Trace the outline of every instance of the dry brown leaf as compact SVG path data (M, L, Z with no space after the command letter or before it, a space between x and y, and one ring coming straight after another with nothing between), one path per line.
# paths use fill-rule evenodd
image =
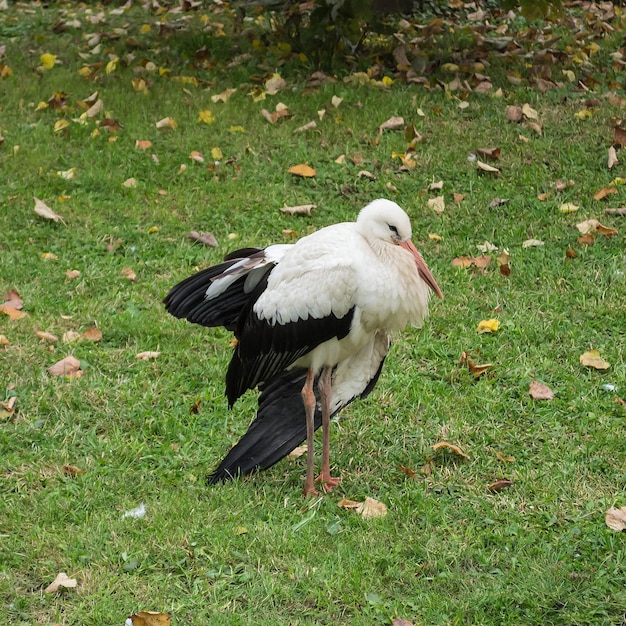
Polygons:
M593 219L589 219L577 224L576 226L579 231L584 235L591 232L595 232L606 236L610 236L618 234L618 232L616 229L602 225L598 220Z
M171 626L171 619L169 615L161 612L145 611L140 611L129 618L133 626Z
M512 122L520 122L523 118L523 113L521 107L514 105L510 105L512 106L508 106L505 112L507 119Z
M52 376L61 376L69 378L78 378L82 376L83 372L80 368L80 361L71 355L69 355L48 368L48 373Z
M404 473L410 478L415 478L417 474L416 473L413 469L404 465L400 464L399 466L400 470Z
M606 208L604 211L605 213L610 214L623 216L626 215L626 207L621 207L617 208Z
M470 458L458 445L452 444L448 442L442 441L431 446L436 451L441 449L448 450L459 456L460 456L466 459Z
M77 585L77 580L75 579L69 578L65 572L60 572L55 579L50 585L44 589L44 593L53 593L59 590L60 587L67 588L75 588Z
M614 146L610 146L608 150L608 156L607 163L608 169L612 169L614 166L619 164L620 162L617 156L617 154Z
M139 353L135 355L135 358L141 360L146 360L156 359L160 354L160 352L156 351L145 351Z
M451 265L454 267L459 267L466 268L470 267L473 263L473 257L461 256L463 257L458 257L452 260Z
M488 486L488 490L495 493L503 490L512 486L514 482L506 478L500 478L495 481Z
M534 239L528 239L523 242L522 245L523 248L535 247L539 247L544 245L544 242L540 240Z
M0 314L4 314L8 316L12 320L18 320L28 316L28 313L14 308L5 304L0 304Z
M472 360L468 354L464 351L461 356L459 363L461 365L467 365L469 372L476 378L478 378L485 373L492 367L492 363L478 365Z
M237 90L236 88L229 88L222 92L222 93L211 96L212 102L216 103L219 101L226 103L228 100Z
M379 124L378 131L380 135L386 130L400 130L404 128L405 124L404 118L400 116L393 116L387 120L380 125Z
M584 366L589 367L600 370L605 370L610 368L610 364L601 357L599 351L594 349L594 350L587 351L581 355L580 355L579 359L580 363Z
M515 461L515 457L511 456L505 456L502 452L498 451L496 453L497 458L502 462L508 463L513 462Z
M357 174L358 178L362 178L364 177L369 179L370 180L376 180L376 176L373 173L366 170L360 170Z
M287 458L294 460L301 457L302 456L307 453L307 446L306 444L304 445L298 446L291 451L287 456Z
M14 309L19 310L23 309L23 301L18 291L14 289L9 289L5 295L3 304Z
M304 215L310 216L312 209L315 209L317 205L313 204L308 204L306 205L300 205L288 207L287 206L280 208L280 211L287 214Z
M626 506L619 509L612 507L606 511L605 518L605 522L608 527L612 529L620 532L626 530Z
M133 188L137 186L137 180L133 177L131 177L123 181L122 185L127 188Z
M551 400L554 398L554 394L550 388L546 385L537 381L531 381L529 388L529 393L533 399L538 400Z
M532 120L538 120L538 114L536 110L531 107L528 103L525 103L522 107L522 113L527 119Z
M67 331L63 334L62 339L63 343L71 343L80 340L81 336L80 333L76 332L77 331L69 330L71 331Z
M219 245L217 240L214 235L210 232L206 232L200 233L196 231L192 231L186 236L191 240L200 243L209 247L216 247Z
M509 201L508 199L504 198L494 198L489 204L490 209L491 208L496 208L505 204Z
M79 475L86 474L86 470L81 469L74 465L66 464L61 467L61 469L64 473L70 476L74 476L74 477Z
M486 172L500 174L501 170L488 164L483 162L478 159L476 159L476 163L479 169Z
M385 516L387 513L387 508L385 504L372 498L366 497L364 502L360 503L355 509L357 513L361 515L364 519L368 519Z
M6 336L0 334L0 346L5 347L10 345L10 342Z
M70 280L76 279L76 278L80 277L81 273L77 270L72 269L66 271L66 277Z
M597 191L593 196L595 200L600 200L607 197L609 195L618 193L618 190L614 187L606 187L608 188L603 188Z
M582 245L590 246L594 245L595 241L595 240L594 236L590 233L586 233L577 239L578 243Z
M472 261L474 266L480 269L486 269L490 265L491 261L491 255L482 255L473 258Z
M398 617L394 618L392 622L392 626L413 626L413 623L407 620L401 619L403 618L396 618Z
M39 339L53 343L58 341L58 337L55 335L51 333L44 331L35 331L35 334Z
M499 159L501 152L501 148L497 147L495 148L480 148L476 150L477 154L485 158L495 160Z
M103 336L101 331L98 327L94 326L89 328L82 334L82 338L94 342L98 342L102 340Z
M444 195L429 199L427 203L429 208L439 215L443 214L445 207Z
M465 194L455 193L453 193L453 199L455 203L455 204L460 205L464 198L465 198Z
M125 278L132 282L136 280L136 274L134 270L132 268L128 267L124 267L121 271L121 275Z
M429 191L433 191L442 190L444 185L443 179L439 181L429 184L428 189Z
M626 130L617 125L614 128L613 144L622 146L626 146Z
M540 136L542 136L542 129L541 125L536 122L530 121L526 121L526 126Z
M313 130L317 128L317 124L315 120L313 120L297 128L292 132L296 133L303 132L310 130Z
M34 210L36 214L45 219L51 220L55 222L60 222L65 223L62 217L56 213L42 201L34 196L35 205Z
M568 248L566 251L565 255L567 259L572 259L577 257L578 256L577 252L573 249L572 248Z
M152 142L148 140L136 140L135 144L136 148L137 148L141 150L146 150L152 147Z
M306 164L300 164L292 166L288 170L288 172L296 176L305 177L312 177L316 176L316 172L313 168Z

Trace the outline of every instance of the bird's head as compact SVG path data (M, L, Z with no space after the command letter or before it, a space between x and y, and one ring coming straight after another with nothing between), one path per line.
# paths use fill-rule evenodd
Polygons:
M415 261L420 276L438 297L443 298L443 294L422 257L415 247L411 240L412 231L409 217L399 205L392 201L385 199L376 199L361 210L357 219L357 226L362 235L369 240L377 240L399 246L411 254Z

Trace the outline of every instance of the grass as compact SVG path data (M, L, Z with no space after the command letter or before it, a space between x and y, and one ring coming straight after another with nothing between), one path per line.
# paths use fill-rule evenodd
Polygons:
M49 28L65 8L23 10L18 4L2 27L13 76L0 79L0 164L3 180L0 196L1 291L18 288L29 316L15 322L1 315L0 331L11 343L0 351L0 378L5 399L17 395L17 411L0 422L0 624L118 624L138 610L167 611L176 624L388 624L396 615L417 624L623 624L626 613L624 536L605 527L604 511L626 505L626 414L614 396L625 393L626 261L623 218L606 215L593 194L625 171L605 167L613 120L624 113L599 92L592 119L576 118L588 96L567 85L545 94L503 82L502 98L472 94L464 111L440 90L396 84L388 91L336 82L305 92L305 80L289 78L289 89L255 103L239 81L247 68L195 72L211 89L178 82L171 76L190 75L182 35L162 45L148 33L136 60L90 82L78 75L87 27L83 8L76 13L86 26L54 36ZM230 349L228 333L193 327L167 316L160 301L170 286L234 248L286 240L337 221L351 220L370 199L392 195L412 216L415 240L445 293L422 329L408 329L398 336L378 386L368 400L352 404L332 432L332 462L344 479L337 493L306 505L301 497L305 461L285 461L260 475L210 489L203 478L246 428L256 406L251 392L229 413L222 392ZM511 275L501 277L495 262L483 273L451 267L454 257L474 254L485 239L511 252ZM402 132L376 133L379 124L399 114L425 137L417 148L417 168L404 174L392 154L407 148ZM75 103L96 90L122 131L92 136L97 121L74 122L83 110ZM341 497L383 500L390 512L383 519L365 520L336 506ZM131 89L138 58L151 57L173 72L153 80L148 95ZM476 148L500 146L502 176L479 175L467 155ZM46 344L33 331L80 332L95 324L103 331L102 341ZM505 121L505 106L528 102L538 111L544 134ZM588 247L578 243L576 223L592 217L620 230ZM85 374L77 381L49 377L45 369L69 353L80 359ZM134 12L107 16L103 32L127 24L129 36L139 34L146 15ZM446 210L439 217L427 206L429 182L443 179ZM606 373L580 367L578 355L594 347L612 366ZM494 363L489 373L476 380L457 362L464 350L478 363ZM78 588L45 595L43 590L61 570L78 580ZM215 146L223 152L222 164L211 170L188 159L193 149L208 155ZM35 195L64 217L66 225L39 219L32 210ZM531 400L527 388L534 379L548 384L557 396L551 403ZM259 112L283 101L293 117L270 126ZM190 230L213 231L220 245L213 251L186 239ZM35 110L56 91L68 92L68 110ZM286 168L306 161L318 170L314 179L291 178ZM317 203L311 218L283 215L280 206ZM432 450L432 445L443 440L462 446L469 460ZM479 320L498 317L502 328L492 336L475 333ZM47 71L37 71L42 52L56 53L62 63ZM510 489L491 494L486 487L500 476L515 481ZM155 122L168 115L176 118L177 130L157 132ZM97 59L124 52L123 41L112 39ZM231 86L240 88L225 105L209 97ZM147 506L144 519L121 517L142 502ZM294 134L294 129L317 118L318 132ZM619 47L618 40L601 40L603 59ZM139 362L134 356L144 350L160 351L158 359ZM212 125L197 122L198 113L209 108L216 118ZM576 183L559 194L551 186L559 177ZM619 186L609 205L624 206L625 190ZM86 472L72 478L60 468L73 463ZM527 238L543 239L544 247L522 249ZM52 131L59 118L70 122L66 133ZM564 201L581 206L576 213L561 213ZM134 283L121 276L124 266L136 270ZM145 153L134 146L137 139L153 141ZM334 94L345 99L336 109L328 105ZM362 168L375 173L376 181L358 176ZM73 181L56 174L76 167ZM495 62L491 72L503 76L507 70ZM508 203L491 208L493 198L508 198ZM76 280L66 278L69 268L82 272ZM133 189L121 185L130 176L138 181ZM452 192L466 194L460 205L453 202ZM411 479L399 466L418 472Z

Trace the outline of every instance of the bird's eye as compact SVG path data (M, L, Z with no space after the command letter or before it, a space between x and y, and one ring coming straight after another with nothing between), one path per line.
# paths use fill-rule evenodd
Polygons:
M389 224L387 224L391 232L396 236L398 236L398 230L396 226Z

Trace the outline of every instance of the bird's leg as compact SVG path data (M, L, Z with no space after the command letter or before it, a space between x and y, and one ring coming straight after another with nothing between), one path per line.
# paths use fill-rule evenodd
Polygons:
M313 387L315 376L315 370L309 369L307 373L305 384L301 392L301 394L305 410L306 420L307 444L307 472L304 490L305 496L314 496L318 493L314 485L314 437L315 427L314 422L316 399Z
M331 395L332 387L331 383L332 375L332 366L326 366L323 369L318 382L318 386L320 393L322 408L322 429L323 439L322 462L322 470L321 474L318 478L318 482L322 483L323 488L326 492L330 492L334 487L338 486L340 479L332 477L330 471L330 417Z

